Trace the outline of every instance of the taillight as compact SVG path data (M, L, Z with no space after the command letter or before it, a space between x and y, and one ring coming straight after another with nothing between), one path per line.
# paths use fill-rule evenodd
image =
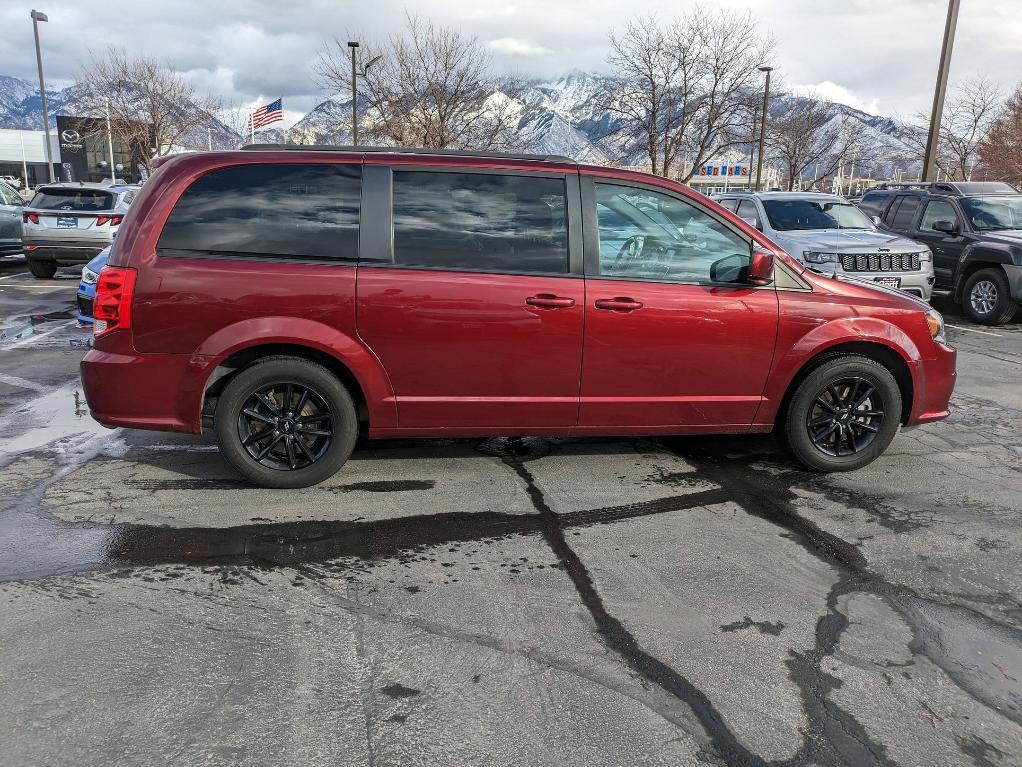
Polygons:
M136 270L128 268L107 266L100 271L95 294L93 309L93 322L94 336L98 337L116 329L131 329L131 305L133 297L136 275Z
M23 212L23 223L30 223L39 224L39 219L38 214L30 212Z
M118 226L123 220L123 215L112 215L114 216L99 215L97 218L97 226L101 226L109 222L111 226Z

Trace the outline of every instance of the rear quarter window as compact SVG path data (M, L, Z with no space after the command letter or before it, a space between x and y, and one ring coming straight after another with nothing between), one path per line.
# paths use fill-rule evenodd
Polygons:
M326 164L267 164L235 166L214 171L195 181L179 199L165 225L158 244L160 256L187 255L227 255L278 258L357 259L361 167L356 165Z
M866 193L858 205L859 209L869 216L879 216L881 213L887 200L890 196L882 193Z

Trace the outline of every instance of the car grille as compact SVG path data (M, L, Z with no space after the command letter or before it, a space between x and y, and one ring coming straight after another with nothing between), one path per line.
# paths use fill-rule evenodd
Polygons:
M93 317L93 299L78 296L77 300L79 312L82 316L89 317Z
M841 254L841 260L842 268L848 272L891 272L918 271L920 267L920 253L869 253L867 254Z

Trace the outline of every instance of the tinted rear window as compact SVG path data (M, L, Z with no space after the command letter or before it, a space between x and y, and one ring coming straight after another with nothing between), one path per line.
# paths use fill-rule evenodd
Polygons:
M438 268L508 272L567 273L568 265L565 183L564 179L498 174L395 171L393 176L394 242L395 263Z
M242 165L214 171L200 178L185 191L166 222L158 246L162 255L197 253L290 258L357 258L359 205L361 170L359 166L326 164L306 165Z
M114 199L112 194L103 190L70 188L72 189L44 189L38 190L29 207L46 210L56 210L86 212L109 210L113 208Z
M866 193L858 204L859 209L863 211L868 216L879 216L889 195L881 193Z
M888 214L887 221L890 227L896 229L910 229L913 223L920 204L920 198L915 196L900 196L896 200Z

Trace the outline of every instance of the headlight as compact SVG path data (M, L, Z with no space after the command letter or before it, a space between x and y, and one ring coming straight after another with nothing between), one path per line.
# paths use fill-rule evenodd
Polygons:
M945 324L942 315L934 309L928 309L925 313L927 324L932 338L941 343L946 343Z
M806 262L811 263L840 263L840 254L836 253L831 253L811 251L803 251L803 256Z
M928 248L918 253L920 262L924 263L932 261L932 252Z
M87 267L83 267L82 272L82 281L86 284L97 284L99 274L91 270Z

